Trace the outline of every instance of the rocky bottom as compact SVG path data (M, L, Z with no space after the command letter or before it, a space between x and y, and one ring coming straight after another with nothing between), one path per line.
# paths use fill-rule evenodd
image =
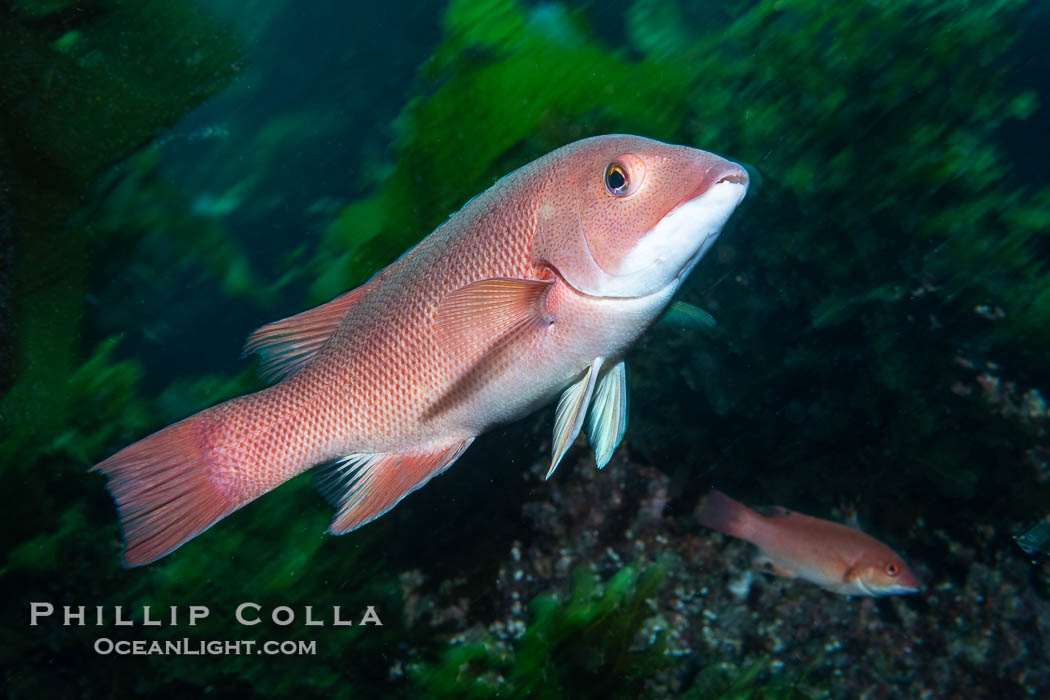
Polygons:
M646 697L677 697L697 687L699 675L715 669L725 678L740 678L799 697L902 698L1010 698L1050 696L1050 584L1050 563L1031 563L1006 534L989 527L971 528L972 539L964 543L917 523L900 549L925 585L919 595L878 599L842 597L802 581L788 580L758 572L751 567L752 546L699 526L689 514L667 514L669 478L654 468L618 458L599 473L585 460L561 471L543 501L524 506L525 527L499 568L494 594L478 596L463 579L426 586L418 570L402 574L407 626L432 625L453 647L483 641L504 659L513 657L534 618L529 601L552 590L561 602L570 599L574 577L589 571L597 582L594 597L627 565L640 571L660 562L667 573L634 633L631 654L658 649L665 659L645 673L643 692ZM507 680L501 670L477 668L465 662L452 670L459 680L498 689ZM409 649L390 671L394 678L413 671L417 650ZM541 479L546 466L537 464L529 478Z

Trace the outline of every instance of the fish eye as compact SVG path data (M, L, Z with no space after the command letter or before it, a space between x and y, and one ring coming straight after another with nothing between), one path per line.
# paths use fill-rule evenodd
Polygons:
M615 196L623 196L630 193L631 186L629 175L626 167L618 162L613 162L607 166L605 174L605 182L608 192Z
M886 564L884 569L886 574L892 577L896 576L900 573L900 569L895 563L891 562Z

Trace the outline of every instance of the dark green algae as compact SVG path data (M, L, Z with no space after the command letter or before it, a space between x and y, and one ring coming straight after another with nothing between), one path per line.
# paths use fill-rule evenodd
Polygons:
M831 671L812 674L743 616L748 607L777 620L807 609L829 635L873 618L892 669L894 626L942 638L917 622L950 607L973 625L923 650L931 665L962 660L928 683L942 694L978 686L1005 696L1046 688L1045 661L978 652L995 603L1005 621L992 636L1004 651L1043 643L1048 578L1008 541L1021 523L1039 520L1049 502L1045 348L1050 347L1050 278L1046 270L1050 199L1045 169L1017 182L1015 131L1046 118L1018 51L1048 19L1033 2L829 3L801 0L750 3L715 13L702 4L643 2L608 7L453 1L441 14L441 41L421 67L389 135L390 153L372 154L347 183L357 201L318 201L307 229L268 261L232 225L260 224L291 152L337 135L342 121L324 100L265 118L245 173L217 146L214 165L235 215L225 218L200 207L192 188L169 176L164 131L217 90L251 92L241 39L225 22L182 2L22 2L0 5L0 158L6 270L0 297L9 362L0 366L0 458L4 471L2 678L7 696L246 695L522 696L527 693L718 697L837 696L848 686ZM330 298L368 278L503 173L573 139L611 131L706 147L752 165L763 179L682 294L720 320L713 338L693 332L653 332L630 358L633 416L621 455L629 455L623 511L611 505L613 472L582 477L586 462L545 484L532 470L548 449L549 415L537 416L481 439L454 469L372 525L343 539L323 536L330 514L302 477L148 568L119 568L119 531L102 479L84 470L125 444L207 405L261 386L251 370L205 352L192 320L216 311L261 323ZM719 551L691 520L692 507L714 481L749 501L774 502L824 516L844 500L855 502L862 523L918 563L935 595L901 602L826 605L794 584L762 584L748 600L704 608L735 623L715 628L727 643L677 647L671 638L701 632L708 620L678 588L723 588L743 554ZM142 638L142 628L27 627L29 600L65 605L208 605L214 612L193 638L317 640L314 657L99 657L90 650L98 636ZM231 627L232 608L246 599L273 606L381 610L382 628ZM171 304L155 335L204 355L198 364L160 374L130 329L142 324L126 269ZM512 582L498 573L517 542L536 551L533 579L518 591L521 630L497 634L489 623L505 618ZM661 505L640 551L627 541L644 503ZM460 597L470 600L469 615L412 616L409 603L417 598L449 611ZM580 524L605 512L600 542L580 547L587 529L558 526L572 511ZM853 636L843 651L805 647L846 668L865 638ZM906 692L863 677L850 689L892 698ZM691 612L651 634L665 603ZM267 10L276 37L290 5ZM149 639L178 639L185 627L160 627ZM569 554L566 572L546 566L562 546Z

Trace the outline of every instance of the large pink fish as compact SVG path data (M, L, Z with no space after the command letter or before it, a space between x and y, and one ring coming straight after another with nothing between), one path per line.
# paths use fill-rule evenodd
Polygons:
M163 556L226 516L308 468L334 462L320 484L337 511L329 531L340 535L375 519L452 464L488 427L523 416L559 396L549 477L584 425L600 469L610 458L626 429L627 395L623 358L629 347L660 314L747 192L748 176L740 166L707 152L626 135L588 138L559 149L505 176L366 284L319 307L260 328L249 339L245 350L260 353L264 374L280 381L270 388L213 406L127 447L94 467L106 474L121 517L127 566L142 565Z

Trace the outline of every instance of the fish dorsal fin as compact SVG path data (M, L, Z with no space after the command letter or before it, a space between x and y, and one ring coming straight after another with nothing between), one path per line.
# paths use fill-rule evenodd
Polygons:
M621 361L605 372L598 382L588 410L586 428L588 439L594 451L597 466L600 470L607 464L623 437L626 429L628 413L628 396L625 371L625 363Z
M549 479L581 430L587 408L593 394L597 375L605 358L598 357L577 380L564 391L560 398L556 411L551 465L545 479Z
M352 454L332 464L319 474L316 483L321 493L338 510L329 528L331 534L340 535L355 529L377 518L387 512L406 496L449 467L474 442L472 437L428 451L410 453Z
M243 357L257 352L260 357L259 374L268 381L279 381L295 373L312 359L338 327L349 308L363 297L368 285L364 285L315 308L260 327L249 336L243 351Z
M439 305L436 318L436 327L439 344L450 357L481 354L505 337L512 335L517 330L535 324L549 325L553 320L545 308L546 294L555 280L545 280L510 278L489 278L459 288L445 295Z

